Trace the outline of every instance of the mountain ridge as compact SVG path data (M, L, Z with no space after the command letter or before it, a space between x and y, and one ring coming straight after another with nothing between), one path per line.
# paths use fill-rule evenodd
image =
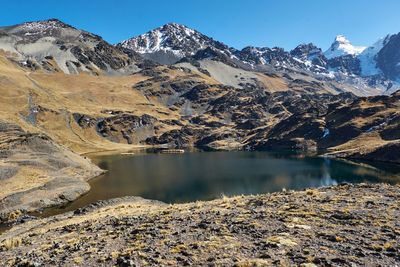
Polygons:
M317 75L332 78L346 82L350 82L356 85L360 82L366 86L371 85L381 88L382 92L389 90L388 93L396 90L389 91L394 88L400 88L398 71L391 72L390 68L397 69L397 65L392 63L390 67L384 66L385 60L380 61L382 66L378 66L377 56L381 49L372 49L373 45L368 47L354 46L342 35L338 35L328 50L324 52L318 47L311 43L298 45L297 47L290 51L277 47L276 48L247 46L240 50L219 42L224 45L217 47L210 43L205 44L232 58L237 59L250 66L259 65L271 65L280 69L285 68L294 68L309 71ZM166 24L145 34L127 39L136 44L136 47L129 47L134 51L142 54L151 59L160 63L167 63L159 60L158 57L162 58L160 49L154 52L148 50L144 53L139 41L148 38L148 33L159 30L166 26ZM203 45L199 47L185 51L184 46L182 43L178 50L176 62L182 58L195 54L194 50L200 50L205 49ZM308 45L310 50L305 51L304 47ZM188 27L182 26L187 32ZM172 59L169 64L175 63ZM173 23L175 26L180 24Z
M400 58L395 55L400 42L396 34L388 35L367 48L354 46L342 35L338 35L329 49L325 51L311 43L300 44L290 51L277 47L264 47L246 46L240 50L227 45L187 26L172 22L156 28L138 36L126 40L114 45L110 44L97 35L76 28L58 19L53 18L46 20L28 22L12 26L0 27L0 49L17 54L21 65L32 69L41 68L50 71L62 71L69 74L76 74L82 72L87 72L97 75L102 72L114 75L119 74L128 74L139 70L144 60L149 60L159 64L174 64L186 57L193 57L197 54L197 61L200 54L206 57L207 53L196 53L210 47L215 51L234 62L235 67L262 71L267 67L282 72L305 71L319 79L328 79L360 88L375 87L381 93L389 94L400 88Z

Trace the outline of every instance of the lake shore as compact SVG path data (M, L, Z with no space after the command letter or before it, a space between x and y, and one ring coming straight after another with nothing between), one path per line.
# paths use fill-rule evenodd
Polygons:
M89 266L105 265L109 266L117 264L125 266L166 265L172 266L188 264L196 265L253 266L288 265L316 266L329 264L346 266L352 264L364 266L371 265L393 266L399 263L400 247L399 221L400 217L400 187L383 184L369 185L365 184L353 185L343 185L304 190L283 192L253 196L240 196L203 202L169 205L160 202L131 197L101 202L82 209L57 216L25 223L15 227L0 236L0 261L2 265L35 264L72 266L82 264Z

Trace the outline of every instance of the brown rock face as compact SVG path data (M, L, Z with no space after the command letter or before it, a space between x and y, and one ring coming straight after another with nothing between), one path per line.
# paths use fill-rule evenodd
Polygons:
M112 141L117 142L125 142L129 144L136 144L150 136L154 135L154 123L156 119L148 115L138 116L127 114L120 114L100 120L97 124L97 129L100 134L104 137Z

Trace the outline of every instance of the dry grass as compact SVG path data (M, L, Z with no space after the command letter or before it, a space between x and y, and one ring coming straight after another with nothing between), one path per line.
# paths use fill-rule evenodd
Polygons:
M139 262L143 260L152 265L183 265L178 258L189 259L195 265L211 262L218 266L269 266L273 265L292 266L312 266L324 264L321 260L328 261L339 258L349 262L355 261L349 252L355 249L362 249L364 253L372 251L379 253L382 258L372 256L357 258L361 265L377 265L375 263L390 263L394 260L385 254L398 251L398 244L385 234L384 229L393 229L398 217L389 215L382 207L392 203L393 207L398 206L398 187L384 185L368 186L364 185L356 186L343 185L338 187L324 188L311 199L309 191L277 193L267 195L227 197L209 202L203 202L169 205L151 202L121 200L117 203L91 210L79 215L65 214L43 220L28 222L10 230L1 237L7 240L17 237L32 241L34 246L27 248L22 246L2 252L6 259L13 259L17 252L27 258L33 252L42 251L50 255L55 248L41 248L49 238L61 247L61 252L55 258L42 261L56 260L58 262L77 264L74 257L82 257L89 266L104 262L108 265L114 264L123 257ZM373 198L383 205L372 209L365 206L365 202ZM386 227L371 225L370 213L377 221L385 221ZM362 214L361 218L337 217L342 214L351 214L355 211ZM74 245L83 248L80 252L73 251ZM376 239L371 239L370 232L376 232ZM345 208L336 203L348 203ZM386 196L392 195L392 198L382 198L382 193ZM329 201L320 202L328 197ZM288 221L295 227L289 226ZM64 258L63 254L71 257Z
M2 247L6 249L7 250L18 247L22 244L22 239L17 237L13 238L7 239L0 243L0 247Z
M151 101L138 91L131 88L135 84L149 78L139 74L128 76L92 76L87 74L71 75L66 75L62 73L56 73L48 74L40 71L31 73L10 62L4 55L0 54L0 119L16 123L28 131L46 133L56 141L70 148L79 153L84 153L105 150L126 150L133 147L111 142L99 136L93 129L83 130L73 121L72 112L81 113L96 117L108 116L100 111L107 109L125 111L136 115L149 114L161 120L168 119L179 119L179 114L170 110L156 101ZM22 118L28 114L28 97L31 97L33 105L43 107L51 111L39 113L37 127L28 123ZM177 76L177 71L172 71L171 76Z

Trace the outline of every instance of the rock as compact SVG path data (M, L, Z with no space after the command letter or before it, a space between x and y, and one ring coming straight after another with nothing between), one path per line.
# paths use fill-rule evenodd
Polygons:
M148 115L137 116L129 114L120 114L109 117L99 120L96 126L98 132L103 136L112 141L117 142L125 142L129 144L137 144L143 140L145 140L150 136L154 135L154 122L157 120L153 117Z

